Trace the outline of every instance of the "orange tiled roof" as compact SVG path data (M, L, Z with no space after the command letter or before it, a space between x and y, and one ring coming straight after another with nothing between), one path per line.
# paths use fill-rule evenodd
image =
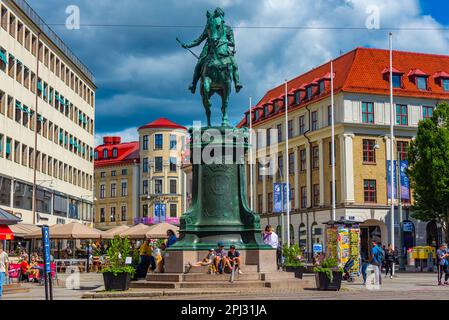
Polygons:
M104 144L100 145L95 148L95 152L98 152L99 159L94 161L94 168L116 165L136 162L138 163L140 158L139 155L139 141L132 141L134 142L129 142L114 144ZM112 150L117 147L117 157L113 158L112 155ZM103 153L106 148L108 151L108 158L106 159L103 158Z
M384 49L362 48L357 48L333 60L334 76L334 95L341 91L348 92L387 95L389 94L389 83L388 78L385 74L385 70L389 71L389 51ZM402 75L402 87L394 89L394 96L439 99L449 99L449 92L443 90L441 85L437 80L439 74L443 78L449 75L449 56L432 54L398 51L393 51L393 71L400 73L407 73L412 72L411 77ZM303 89L306 85L329 77L330 69L330 61L287 82L289 94L299 89ZM284 94L284 83L267 92L255 107L259 107ZM310 100L302 100L299 105L289 106L294 109L299 108L327 97L330 95L330 87L327 85L323 93L315 94ZM428 77L428 90L419 90L413 80L413 75L433 75ZM259 124L283 114L283 105L280 112L265 118L261 118L256 122ZM242 127L246 122L244 117L237 126Z

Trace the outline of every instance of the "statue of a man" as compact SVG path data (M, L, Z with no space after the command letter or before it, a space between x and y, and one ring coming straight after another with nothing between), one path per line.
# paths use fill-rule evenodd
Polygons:
M191 48L199 45L205 40L207 40L198 59L194 72L192 82L189 87L189 90L193 93L195 93L197 83L201 75L202 69L204 65L208 60L209 52L209 41L211 41L208 30L206 26L202 34L195 40L190 43L181 45L185 48ZM235 86L236 93L241 90L242 86L239 79L239 73L238 66L234 58L235 48L234 34L232 29L229 25L225 25L226 31L226 35L228 42L228 47L232 48L232 50L229 50L229 58L233 66L233 75L232 75ZM214 17L219 17L224 18L224 11L220 8L216 8L213 13Z

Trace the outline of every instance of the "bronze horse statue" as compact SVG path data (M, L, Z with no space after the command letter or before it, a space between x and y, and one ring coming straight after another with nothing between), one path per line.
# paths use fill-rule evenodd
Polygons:
M224 14L222 10L218 8L212 14L207 11L207 24L201 36L190 44L184 44L177 40L183 47L187 49L198 58L198 62L195 71L192 84L189 88L194 94L197 80L200 78L200 92L207 119L207 125L211 127L211 97L215 94L220 94L222 102L221 110L222 112L222 126L229 126L227 111L232 81L234 80L237 93L242 87L239 81L238 68L233 56L234 51L229 48L235 46L232 29L228 26L226 26L223 18ZM196 46L206 39L207 41L199 58L189 48Z

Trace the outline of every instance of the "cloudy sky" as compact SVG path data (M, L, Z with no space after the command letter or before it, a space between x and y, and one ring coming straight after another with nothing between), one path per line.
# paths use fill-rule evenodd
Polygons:
M157 0L27 0L37 13L53 28L95 75L98 88L96 96L96 142L101 141L101 136L108 134L121 134L125 141L136 139L137 127L162 116L189 127L194 120L205 120L199 94L193 95L187 90L196 60L190 53L180 47L174 38L178 37L186 42L194 39L201 33L205 20L205 12L219 6L224 9L226 22L234 28L237 52L236 56L244 89L238 94L232 93L230 105L230 120L235 124L241 119L251 95L254 105L268 89L302 73L358 46L388 48L388 30L393 27L395 49L445 54L449 54L449 19L447 1L429 0L200 0L193 1ZM66 8L71 5L79 6L81 26L79 30L68 30L64 25L67 17ZM214 98L213 119L217 124L220 120L219 100ZM367 21L372 23L378 11L380 29L366 29ZM202 47L192 49L199 53Z

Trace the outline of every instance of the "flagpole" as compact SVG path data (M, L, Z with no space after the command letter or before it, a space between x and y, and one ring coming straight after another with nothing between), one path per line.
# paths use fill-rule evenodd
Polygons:
M285 194L286 200L286 222L287 246L290 247L290 206L289 199L290 201L289 174L289 155L288 150L289 152L288 135L288 84L286 78L285 83L285 99L284 103L285 111L285 164L286 162L285 169L285 173L284 177L286 185L286 196Z
M393 93L393 74L392 67L393 69L392 62L392 34L390 31L389 36L389 49L390 87L390 138L391 136L390 143L390 191L391 189L390 195L391 201L390 206L391 204L390 211L390 242L393 248L395 247L394 242L394 183L394 179L393 175L394 171L394 166L393 162L394 156L394 116ZM392 274L394 274L394 262L393 264Z
M249 127L250 131L249 138L250 149L249 156L250 178L250 209L253 210L254 197L253 188L253 171L252 150L253 150L252 143L252 99L253 98L249 97Z
M335 183L335 139L334 134L335 136L334 119L334 82L333 63L332 59L330 63L331 75L331 84L330 82L331 88L331 154L332 176L332 220L336 221L336 206Z

